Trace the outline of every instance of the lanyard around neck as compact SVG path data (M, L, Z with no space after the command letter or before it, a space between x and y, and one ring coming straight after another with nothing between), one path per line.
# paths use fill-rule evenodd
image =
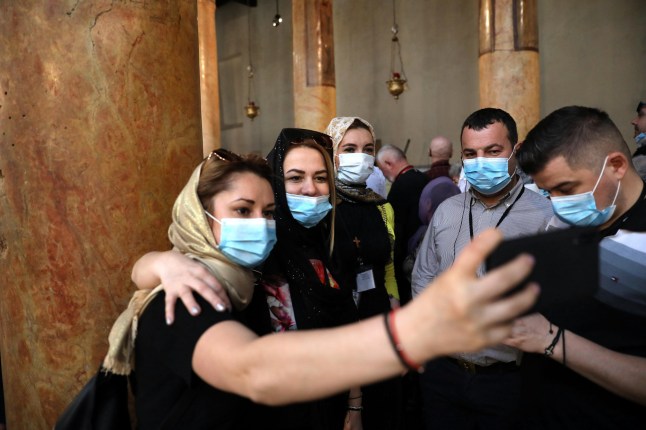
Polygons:
M398 174L395 179L395 181L401 176L405 173L409 171L410 170L414 169L414 166L410 165L407 165L406 167L401 170Z
M526 188L521 184L521 189L519 193L510 206L508 206L494 227L496 228L500 225L507 216L512 208L522 195L525 189ZM474 199L472 196L471 199L469 209L469 225L470 239L473 240L474 234L473 230L472 209Z

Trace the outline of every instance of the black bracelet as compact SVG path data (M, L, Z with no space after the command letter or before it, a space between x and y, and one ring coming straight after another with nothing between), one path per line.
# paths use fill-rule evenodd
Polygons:
M544 350L544 355L547 356L551 356L553 355L553 351L559 340L563 332L563 328L559 327L559 328L556 335L553 339L549 346Z
M564 329L562 336L562 353L563 357L562 362L565 367L567 367L566 360L566 350L565 335L565 331Z
M424 373L424 367L410 359L403 349L402 345L399 342L393 319L397 310L393 310L384 312L384 318L385 326L388 337L397 357L403 366L408 369L420 373Z

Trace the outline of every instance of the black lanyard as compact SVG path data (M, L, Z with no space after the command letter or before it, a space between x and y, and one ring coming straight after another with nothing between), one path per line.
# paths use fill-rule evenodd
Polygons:
M522 195L525 189L524 185L521 185L521 189L515 200L512 203L504 212L501 217L495 225L496 229L503 221L507 216L512 208ZM474 200L472 196L471 198L469 210L469 225L470 239L473 240L474 235L473 231L472 208Z

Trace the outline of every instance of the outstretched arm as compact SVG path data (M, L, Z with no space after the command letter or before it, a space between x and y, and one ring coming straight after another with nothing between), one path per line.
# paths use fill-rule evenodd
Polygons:
M350 387L369 383L401 373L403 369L388 338L383 317L375 317L352 325L324 330L299 331L257 338L252 332L237 322L228 321L217 324L206 331L199 340L193 353L193 368L200 377L213 386L245 396L262 403L279 404L309 400L326 396ZM538 294L537 286L533 285L510 297L500 298L502 294L525 277L532 267L533 259L528 256L522 256L480 278L475 277L477 268L502 239L500 232L490 230L477 237L460 255L453 266L436 280L432 288L428 288L414 301L397 311L393 319L403 349L411 360L421 364L431 358L460 351L472 351L500 342L510 335L512 319L530 307L535 301Z
M615 352L569 331L565 330L561 336L565 336L565 354L567 367L606 389L618 395L646 406L646 358ZM553 334L549 333L549 321L540 314L533 314L518 320L513 324L512 337L504 343L527 352L544 354L545 349L553 340L558 328L553 326ZM563 344L562 337L556 345L550 358L563 364Z
M165 307L166 322L170 325L174 320L174 310L177 298L180 298L191 314L197 315L201 310L193 296L193 291L197 292L217 310L222 311L231 306L228 296L216 278L200 263L187 257L179 252L171 250L163 252L150 252L140 258L133 267L131 278L139 289L152 289L162 284L166 294Z

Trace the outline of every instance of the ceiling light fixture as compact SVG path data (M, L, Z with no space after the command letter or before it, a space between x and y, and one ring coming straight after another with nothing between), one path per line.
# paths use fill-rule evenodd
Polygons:
M279 0L276 0L276 13L272 21L272 26L276 27L280 25L283 21L283 19L279 12Z

